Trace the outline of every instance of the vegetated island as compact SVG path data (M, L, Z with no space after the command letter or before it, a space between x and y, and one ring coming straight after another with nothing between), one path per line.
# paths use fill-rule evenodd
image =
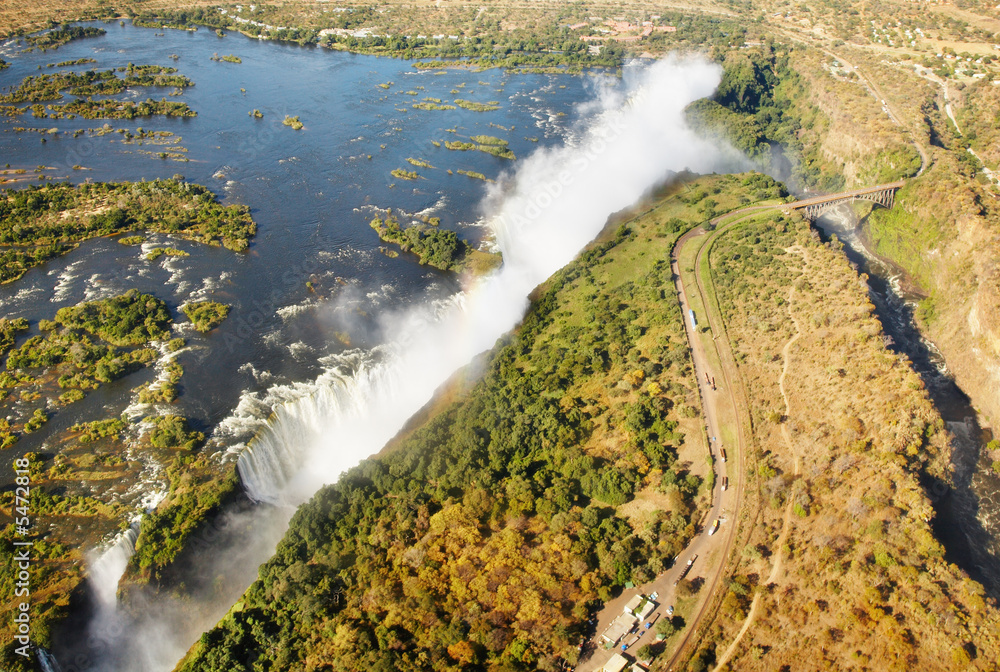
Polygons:
M192 117L197 115L185 103L147 100L143 102L108 100L94 100L89 97L117 95L132 87L174 87L176 92L192 86L193 82L185 76L177 74L176 68L154 65L135 65L130 63L115 70L87 71L82 73L64 72L25 77L13 90L0 96L1 112L7 116L19 116L30 110L35 118L72 118L77 115L86 118L129 118L157 115ZM48 113L41 103L63 99L63 91L75 96L87 96L86 100L76 99L65 105L48 105ZM31 103L30 106L17 107L18 103ZM117 73L126 73L120 78Z
M154 261L158 259L162 256L173 257L183 257L190 256L189 252L175 248L154 247L145 255L146 261Z
M131 101L103 100L94 100L89 98L85 100L78 99L63 105L49 105L55 117L74 115L89 119L133 119L137 117L161 116L176 117L196 117L197 113L185 103L162 99L158 101L148 98L144 101L137 103Z
M225 320L231 310L229 305L211 301L199 301L185 304L180 308L193 324L196 330L202 333L207 333L215 328Z
M477 135L470 138L475 142L453 141L445 141L444 144L447 149L457 151L477 150L501 158L512 160L516 159L515 153L508 148L508 141L493 136L483 135Z
M47 64L47 68L58 67L67 67L79 65L92 64L98 63L96 59L88 57L82 57L82 58L54 63Z
M468 110L482 112L492 111L500 109L499 101L490 101L487 103L481 103L460 99L455 99L454 103L458 106Z
M103 28L70 26L59 28L45 32L26 36L24 41L32 47L44 51L55 49L72 41L85 38L102 36L107 33Z
M414 171L410 171L400 168L391 170L391 175L396 178L410 181L420 179L420 174Z
M45 394L53 394L54 382L62 392L58 398L59 405L67 405L83 399L87 392L124 376L154 361L157 353L146 346L150 341L166 338L171 320L163 301L131 289L123 295L60 309L53 320L42 320L39 326L44 335L33 336L11 350L18 333L28 331L26 320L3 320L0 324L0 356L7 354L5 370L0 376L0 404L27 404L33 411L32 419L25 419L22 411L10 406L0 437L3 447L8 447L17 441L18 420L12 424L7 420L20 416L21 429L25 432L36 431L47 419ZM92 342L94 337L108 345Z
M210 245L221 245L236 252L246 250L257 229L247 206L238 205L222 206L210 190L202 186L174 180L157 180L150 182L81 184L77 186L55 183L15 190L0 191L0 283L7 283L19 278L29 269L73 249L81 242L90 238L137 230L174 235Z
M398 245L402 251L416 253L420 264L430 265L442 270L460 272L467 271L477 274L485 273L499 266L502 261L500 255L481 251L473 248L453 231L437 228L437 224L416 223L406 227L400 227L398 220L389 209L385 219L374 217L369 224L378 234L382 241Z
M299 116L294 116L286 115L282 123L285 125L290 127L295 130L301 130L304 128L304 124L300 121Z
M194 85L189 78L177 74L176 68L152 65L144 65L136 66L130 63L122 68L96 71L92 70L83 73L63 72L26 77L8 94L0 95L0 103L41 102L62 99L61 91L67 91L72 95L80 96L95 95L113 95L121 93L130 87L173 87L184 88ZM125 72L125 77L119 77L117 72Z
M67 428L50 430L49 419L102 385L117 381L157 361L159 351L175 352L184 346L184 339L170 339L173 322L164 301L134 289L120 295L59 309L52 318L39 321L40 334L30 335L28 321L0 319L0 356L6 359L0 380L0 448L9 448L25 435L44 431L45 450L19 458L31 474L31 527L27 538L12 524L18 504L12 490L0 494L0 544L29 539L33 542L32 643L50 648L58 624L65 615L71 596L85 578L85 550L96 547L142 510L141 490L134 487L152 460L162 467L171 489L157 511L146 516L141 527L135 580L148 581L173 559L184 540L206 515L241 494L235 471L223 468L198 449L206 437L180 416L157 409L139 421L113 417L78 422ZM176 401L183 367L169 359L159 380L133 388L139 403L162 405ZM13 619L15 604L8 601L0 610L0 660L5 670L34 670L14 653L16 628ZM16 579L17 565L0 562L0 583L12 585Z

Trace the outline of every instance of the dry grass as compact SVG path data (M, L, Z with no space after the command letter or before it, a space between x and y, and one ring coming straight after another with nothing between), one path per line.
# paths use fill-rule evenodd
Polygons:
M767 274L752 273L753 254L732 262L738 240L720 241L713 253L713 265L750 276L747 287L723 289L722 299L753 409L764 500L770 499L738 572L753 585L769 574L779 553L784 567L762 591L755 621L738 647L729 669L954 670L991 669L1000 654L1000 611L982 596L982 588L943 558L943 550L931 532L932 504L918 482L921 474L947 475L948 437L919 380L906 361L886 349L866 288L838 250L819 244L800 223L783 235L765 226L754 231L758 255L763 247L802 247L804 254L776 254ZM743 624L751 596L730 592L704 642L721 654ZM780 438L781 425L767 418L784 407L778 386L784 360L780 353L795 332L796 322L802 333L787 350L788 370L784 383L791 403L784 421L794 448ZM791 518L790 535L783 550L774 547L787 502L800 507Z
M559 0L529 0L486 5L458 0L389 0L377 4L380 14L378 21L382 28L394 34L407 34L444 32L451 34L465 32L477 22L499 22L504 30L529 29L559 24L571 16L611 16L623 14L661 13L671 9L692 12L733 16L734 12L723 3L652 2L648 0L636 0L625 4L610 2L589 2L570 6ZM64 21L110 17L124 13L123 8L111 9L101 0L69 0L63 2L24 0L9 0L0 7L0 35L7 35L19 29L29 31L44 28L50 20ZM287 2L256 3L268 23L291 27L326 28L332 3L304 0L292 0ZM220 3L207 0L183 0L177 3L166 0L146 0L130 7L139 12L175 11L203 7L219 7ZM371 8L373 3L356 0L336 2L336 7Z

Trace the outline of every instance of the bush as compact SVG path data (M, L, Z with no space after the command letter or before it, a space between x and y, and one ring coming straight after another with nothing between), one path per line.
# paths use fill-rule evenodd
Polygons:
M209 301L186 303L181 309L199 332L207 333L223 322L229 314L230 306L220 303ZM181 340L181 346L183 346L183 340Z
M150 434L150 443L154 446L160 448L170 448L186 450L191 450L204 441L204 434L190 429L185 418L174 415L156 417L152 419L154 426Z

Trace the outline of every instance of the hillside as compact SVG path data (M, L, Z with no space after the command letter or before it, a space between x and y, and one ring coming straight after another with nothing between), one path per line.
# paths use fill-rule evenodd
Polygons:
M998 657L1000 614L979 585L950 563L932 528L938 482L949 480L949 435L907 360L888 350L865 285L834 244L822 244L804 222L763 215L721 231L711 245L709 262L721 312L753 418L754 449L748 470L756 479L756 522L736 559L738 565L689 670L729 661L723 669L757 670L800 669L801 660L812 661L807 669L900 670L992 670Z
M542 287L520 329L491 353L481 379L428 419L389 453L367 461L299 509L275 557L262 568L259 579L216 629L203 636L181 670L249 669L274 664L280 668L377 669L456 669L460 666L505 665L510 669L559 669L560 661L574 662L589 612L627 583L644 583L660 572L692 537L713 483L705 481L707 448L699 421L699 402L669 268L669 250L679 234L701 218L713 192L723 208L778 193L771 181L715 176L684 187L610 233Z

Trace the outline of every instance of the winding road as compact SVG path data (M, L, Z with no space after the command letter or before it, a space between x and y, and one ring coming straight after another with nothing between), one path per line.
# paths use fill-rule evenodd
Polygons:
M653 622L665 617L667 607L675 604L675 582L691 558L696 558L687 577L704 579L695 607L668 663L668 669L684 656L688 643L697 642L700 622L711 609L717 586L726 574L729 558L739 527L736 523L743 502L745 435L739 416L741 389L721 317L708 310L695 317L699 325L708 324L709 330L700 335L691 320L689 293L698 299L698 306L709 306L699 272L713 236L703 227L698 227L681 236L674 247L671 258L673 276L701 396L707 435L716 439L710 442L716 476L710 512L701 520L700 532L676 559L674 565L651 583L627 590L606 605L597 615L597 639L634 595L658 593L657 608L646 621ZM699 244L694 268L696 281L693 287L686 286L680 267L680 255L688 244ZM619 648L605 652L595 640L597 650L580 662L576 669L585 672L600 670ZM623 639L632 657L643 645L655 642L654 628L644 629L640 623L640 636L626 635ZM751 206L713 219L713 224L737 215L781 206ZM723 417L731 419L736 425L727 427L729 436L736 436L735 443L723 446ZM715 519L722 521L717 534L708 534ZM722 483L731 471L730 488L723 492ZM721 460L724 448L727 453L728 461ZM707 380L716 380L716 390ZM721 227L720 232L736 221Z
M706 266L712 242L727 230L766 210L790 210L817 201L850 197L855 191L802 201L751 206L732 211L711 220L710 225L693 228L679 238L671 253L671 267L702 402L707 435L716 439L709 442L714 464L716 480L712 493L712 506L701 522L699 533L676 559L673 565L650 583L627 590L604 606L596 616L596 636L589 642L576 670L587 672L600 671L616 652L624 651L634 658L640 647L655 642L655 628L637 624L637 630L624 636L616 649L606 650L599 643L600 635L622 611L632 596L657 594L656 609L645 621L653 623L666 616L667 607L675 604L675 582L686 568L688 560L695 559L687 576L704 580L691 613L682 615L687 619L682 635L658 666L670 670L693 654L691 647L697 644L705 617L714 612L719 594L718 587L729 573L733 548L740 532L746 488L746 455L750 434L749 409L723 318L710 299L714 292ZM751 626L758 607L759 596L755 596L744 625L719 661L718 670L730 659L743 636ZM791 348L798 337L799 325L792 315L797 332L783 347L784 366L779 384L788 415L790 403L784 384ZM776 547L780 548L790 529L792 508L789 503ZM681 260L690 244L695 246L693 269L682 273ZM774 582L780 576L782 561L779 552L766 583ZM794 455L794 446L786 427L782 427L783 437ZM902 183L892 183L860 191L900 187ZM721 522L717 535L708 534L715 519ZM727 476L731 486L723 492L722 483ZM723 449L727 451L728 461L721 460ZM796 455L795 472L800 467ZM792 288L788 302L795 296Z

